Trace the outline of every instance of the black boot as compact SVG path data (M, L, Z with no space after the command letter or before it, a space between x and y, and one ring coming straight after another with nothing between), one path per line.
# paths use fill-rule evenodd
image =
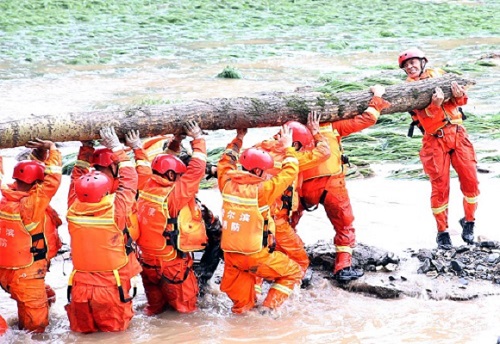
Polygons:
M459 222L463 230L461 236L464 241L468 244L473 244L474 236L474 228L475 222L473 221L467 221L463 218L459 220Z
M353 280L355 280L363 276L364 274L363 270L355 269L351 267L347 267L340 270L333 275L334 279L335 279L339 282L347 282Z
M436 241L438 245L438 249L450 250L452 247L451 239L449 233L447 232L438 232L436 239Z
M304 289L308 288L311 284L313 275L313 270L310 268L308 268L301 282L301 288Z

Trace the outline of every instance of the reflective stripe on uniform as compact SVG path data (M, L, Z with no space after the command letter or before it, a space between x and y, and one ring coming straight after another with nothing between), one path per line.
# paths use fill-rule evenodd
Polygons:
M255 292L258 294L262 294L262 290L261 285L255 284L254 287Z
M62 174L62 168L61 166L53 165L49 165L47 166L46 166L44 171L46 175L47 174Z
M468 197L464 196L464 200L469 204L474 204L478 202L478 198L477 196L473 197Z
M352 255L353 249L351 247L347 246L335 246L336 248L336 252L341 253L341 252L346 253L348 253Z
M28 232L29 232L33 230L38 226L39 222L32 222L32 223L25 225L24 226Z
M132 162L133 161L123 161L119 163L118 166L120 168L126 167L130 167L134 168L134 166Z
M439 214L443 212L448 208L448 204L446 204L440 207L435 208L431 208L434 215Z
M1 211L0 212L0 218L7 220L21 220L21 215L19 214L12 214Z
M233 195L224 194L222 195L223 201L224 201L232 203L237 204L252 206L258 206L258 200L255 198L251 199L238 197Z
M275 283L274 282L271 286L271 288L275 289L283 293L284 294L289 295L291 294L293 290L289 288L279 284Z
M143 160L137 160L136 163L136 167L139 166L151 167L151 163L149 161Z
M72 222L76 224L87 225L108 225L113 224L115 223L113 218L91 218L87 216L82 217L78 216L67 216L67 219Z
M165 197L145 192L141 190L139 192L139 198L142 198L148 201L159 204L163 204L165 200Z
M207 157L206 154L205 154L201 152L193 152L192 157L193 158L197 158L203 161L207 161Z
M75 167L78 167L84 169L89 169L90 167L90 163L86 161L81 160L77 160L75 164Z
M293 157L288 157L284 159L282 163L283 165L287 163L293 163L298 165L298 163L299 163L297 158Z
M379 118L380 114L380 112L376 109L372 107L369 107L364 111L370 114L376 118L377 119Z

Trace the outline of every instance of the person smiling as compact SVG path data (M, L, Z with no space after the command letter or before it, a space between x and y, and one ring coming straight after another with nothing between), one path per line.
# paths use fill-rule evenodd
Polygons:
M438 234L436 240L439 248L447 250L452 249L452 244L448 229L448 207L450 188L450 163L457 172L463 197L463 206L465 215L459 222L462 228L461 238L468 244L473 244L474 236L475 215L479 193L476 167L477 163L476 154L463 124L464 116L460 106L466 105L468 99L465 88L451 81L451 99L445 99L442 88L436 87L429 105L424 109L411 111L413 123L408 135L411 136L415 125L422 131L423 135L420 157L425 172L429 177L432 185L431 206L437 225ZM428 60L423 51L417 48L411 48L400 53L398 59L399 67L405 71L408 82L443 76L445 72L441 69L426 69Z

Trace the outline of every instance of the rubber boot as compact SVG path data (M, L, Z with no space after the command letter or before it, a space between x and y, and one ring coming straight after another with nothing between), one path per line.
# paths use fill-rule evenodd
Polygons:
M474 228L475 222L473 221L467 221L463 218L459 220L459 222L462 228L462 232L461 236L464 242L468 244L473 244L474 238Z
M364 274L363 270L358 269L354 269L351 267L346 267L336 272L333 276L333 278L339 282L346 282L350 281L355 280L363 276Z
M308 268L305 273L302 279L301 284L301 289L305 289L309 287L311 285L313 274L313 270L310 268Z
M439 249L449 250L453 248L450 236L448 232L438 232L436 239L436 241L438 245L438 249Z

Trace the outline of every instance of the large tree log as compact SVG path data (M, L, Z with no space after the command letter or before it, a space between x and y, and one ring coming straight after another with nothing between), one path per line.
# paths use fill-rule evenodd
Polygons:
M352 117L363 112L367 107L372 95L370 91L361 91L333 94L327 94L315 92L274 93L261 94L255 97L225 98L218 98L157 106L144 107L119 111L98 111L51 115L33 115L19 119L8 119L0 122L0 148L9 148L23 145L28 141L36 137L53 140L58 142L97 139L100 127L114 125L119 136L131 129L139 129L142 136L150 136L169 133L180 133L184 122L188 120L196 120L202 129L208 130L265 127L280 125L290 120L297 120L305 123L310 110L316 110L322 114L321 122L334 121ZM451 97L450 81L456 81L461 85L467 86L474 85L475 81L466 79L453 74L448 74L442 77L387 87L384 97L392 105L382 113L388 114L425 108L430 102L435 87L441 87L447 99Z

